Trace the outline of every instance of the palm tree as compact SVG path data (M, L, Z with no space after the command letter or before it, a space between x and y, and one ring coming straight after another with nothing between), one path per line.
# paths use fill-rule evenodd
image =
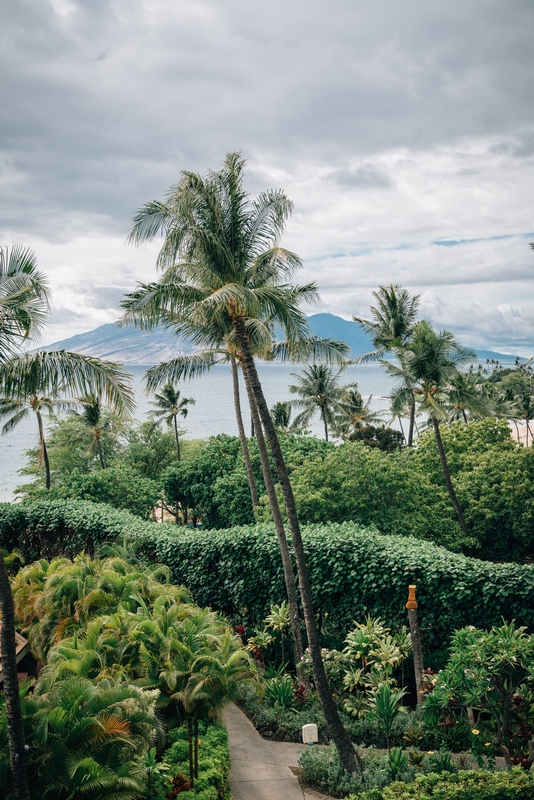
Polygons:
M28 248L16 243L11 249L0 247L0 363L15 354L23 341L39 332L49 309L49 290L44 274L38 271L35 254Z
M150 403L157 408L149 414L156 420L158 424L165 422L170 427L174 427L177 450L178 461L181 461L181 456L178 424L177 420L178 416L186 418L188 413L187 405L194 405L196 401L191 398L181 398L179 389L178 391L170 381L163 386L160 394L155 394L156 402Z
M120 415L130 412L134 406L133 392L129 383L130 377L119 365L76 353L65 351L48 352L40 351L16 356L0 365L0 417L10 417L1 430L5 435L23 420L31 409L36 415L38 424L41 459L45 466L45 485L48 490L51 484L50 469L46 445L42 415L43 411L50 413L56 408L68 408L76 397L91 395L104 396L112 408Z
M290 402L286 401L277 401L270 410L270 413L274 423L275 427L285 432L289 430L292 412L292 407Z
M299 399L292 402L293 406L303 409L296 417L293 424L296 427L306 426L317 411L318 411L324 427L325 440L328 441L328 428L334 426L335 420L335 413L338 409L341 398L346 387L342 387L339 382L343 367L337 371L324 364L311 364L308 369L304 369L302 374L291 373L297 380L297 384L289 387L291 393L299 395Z
M354 386L342 387L342 392L339 399L336 412L334 416L334 428L336 432L341 438L346 439L357 429L361 429L364 425L371 425L379 421L381 416L380 412L376 412L371 409L372 396L370 396L365 404L361 395L355 384Z
M10 251L6 248L0 248L0 364L4 364L14 354L25 339L39 332L49 308L49 291L44 275L37 270L36 259L32 251L15 244ZM10 584L2 552L0 552L0 607L2 618L1 650L10 761L14 796L19 800L28 800L30 796L27 769L27 756L25 746L16 661L15 628L13 602Z
M183 171L179 183L170 189L166 201L148 203L136 215L130 237L135 245L150 240L159 232L165 237L156 264L164 273L159 284L141 287L124 301L124 307L149 319L158 319L170 310L179 320L175 328L187 334L222 320L232 328L238 349L252 412L258 412L277 473L286 510L294 550L309 647L317 689L329 728L345 768L352 772L357 768L354 748L343 726L329 689L319 643L306 562L293 493L282 452L257 373L253 343L263 338L266 348L272 344L272 321L279 323L289 342L309 335L309 326L299 304L317 299L316 285L296 286L285 282L301 263L298 256L280 247L278 243L293 205L281 190L264 191L254 202L250 200L243 187L244 162L239 153L227 154L221 170L205 175ZM207 333L204 346L213 346Z
M82 413L72 410L72 413L81 418L92 434L92 439L87 450L90 455L96 450L98 454L101 468L105 470L106 466L103 452L102 441L105 434L110 435L111 431L111 425L110 420L103 417L101 401L98 397L93 394L89 394L77 399L77 403L82 406Z
M284 642L284 631L288 628L290 623L289 614L289 607L287 602L283 601L279 606L275 605L271 606L269 615L265 618L264 623L267 629L280 630L281 640L281 645L282 665L285 665Z
M27 767L27 755L24 736L22 714L19 693L19 687L16 655L14 603L3 551L0 550L0 610L2 614L2 623L0 645L2 661L2 678L4 687L10 763L14 795L17 800L29 800L30 796Z
M479 380L473 372L462 372L458 371L450 380L447 392L447 404L450 410L451 419L462 419L467 425L468 419L467 412L477 417L484 417L489 415L492 410L482 392Z
M419 295L411 296L407 290L398 285L392 284L388 287L381 286L373 294L377 301L377 306L371 306L372 321L353 316L353 320L372 336L374 351L353 359L354 363L363 363L370 360L382 359L393 347L400 348L404 347L410 340L416 320L419 301ZM413 435L415 423L415 400L413 396L409 399L409 415L410 421L407 445L411 447L413 443Z
M436 333L428 321L420 321L414 327L411 341L403 347L391 347L401 366L384 362L389 373L401 381L393 393L393 412L404 405L408 394L413 394L418 401L420 410L429 415L434 431L439 455L446 485L459 522L465 534L468 534L467 524L455 493L440 432L440 423L448 419L447 403L450 390L455 380L458 386L459 367L476 359L476 353L459 345L455 340L453 334L447 331ZM468 392L462 395L464 406L470 401ZM480 401L478 397L473 397L473 407L479 407Z

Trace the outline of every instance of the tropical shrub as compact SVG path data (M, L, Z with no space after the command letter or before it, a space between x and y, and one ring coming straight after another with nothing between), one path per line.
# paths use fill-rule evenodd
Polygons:
M219 724L199 721L199 743L198 754L199 776L194 782L194 787L179 794L180 800L230 800L229 780L230 758L226 729ZM164 757L165 762L170 768L168 772L156 778L153 796L157 800L166 800L173 795L173 784L178 784L174 776L183 776L186 784L189 778L188 733L184 726L169 731L168 738L169 747L165 750Z
M111 467L82 474L76 469L50 489L28 487L27 498L45 500L70 499L88 501L107 504L118 509L124 509L144 519L148 519L160 498L160 490L156 482L124 467Z
M381 789L374 789L353 795L347 800L530 800L534 795L534 774L518 768L511 772L463 771L456 774L432 774L419 776L411 783L396 782Z

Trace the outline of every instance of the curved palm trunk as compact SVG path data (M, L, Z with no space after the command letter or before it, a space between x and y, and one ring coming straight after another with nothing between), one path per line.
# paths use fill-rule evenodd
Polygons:
M99 457L101 468L101 469L105 469L106 467L103 455L101 440L100 436L97 436L96 440L97 442L97 446Z
M436 441L446 484L450 497L458 519L464 533L468 536L468 529L467 524L457 498L451 479L445 452L444 449L438 422L435 418L432 419Z
M181 454L178 429L177 420L176 414L173 418L174 422L175 437L176 441L177 449L177 456L179 462L181 459Z
M40 411L37 409L36 414L38 423L41 455L42 460L45 466L45 485L47 490L50 489L51 483L50 467L44 434L44 429L42 417Z
M464 408L462 406L461 411L463 418L463 420L465 424L468 424L468 421L466 413Z
M412 447L413 443L413 439L415 423L415 411L416 409L415 400L413 397L410 409L410 418L409 427L407 447Z
M247 378L246 368L242 367L248 395L251 413L256 433L256 438L264 480L280 549L287 595L290 611L290 623L296 666L301 662L304 653L300 623L300 617L297 596L295 578L285 530L270 466L268 454L262 427L250 382ZM299 679L302 683L307 684L307 679L304 670L297 666L297 672Z
M302 539L291 484L274 425L265 400L250 347L243 318L234 318L233 324L242 354L245 379L250 392L255 401L274 462L285 503L298 572L299 584L315 684L330 733L336 745L342 765L348 772L363 771L363 764L350 739L342 723L331 693L322 659L312 599L311 589Z
M2 613L1 647L2 661L2 677L4 685L4 691L10 763L14 796L19 800L29 800L30 796L27 769L27 755L25 747L16 658L14 608L10 582L4 560L0 552L0 605Z
M245 433L242 415L240 399L238 371L235 357L232 353L230 357L231 363L234 397L234 404L238 429L239 436L247 473L252 503L254 508L258 507L259 503L258 494L253 470Z

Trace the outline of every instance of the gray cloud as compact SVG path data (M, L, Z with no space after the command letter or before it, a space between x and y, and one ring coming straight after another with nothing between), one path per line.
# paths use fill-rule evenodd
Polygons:
M229 149L242 149L249 161L250 190L282 184L296 203L286 242L307 259L303 279L318 279L330 310L343 312L350 297L389 279L415 287L455 286L459 298L467 291L483 296L489 312L505 303L517 309L516 294L531 294L533 259L522 236L534 229L531 189L534 172L534 116L531 99L534 71L531 43L534 9L530 0L481 0L429 3L419 0L366 2L310 0L260 2L200 0L0 0L2 23L0 106L0 240L29 240L52 279L57 309L49 337L60 338L70 308L73 324L85 329L111 318L118 288L150 277L154 250L133 251L123 245L132 213L146 200L161 196L182 169L216 167ZM444 320L464 310L468 334L490 336L483 318L452 300L440 312ZM511 337L522 336L509 313L500 313ZM534 346L534 334L525 322L524 346ZM463 242L453 248L435 245L440 239ZM84 301L79 300L80 280L98 287L84 289ZM479 288L492 283L499 298Z

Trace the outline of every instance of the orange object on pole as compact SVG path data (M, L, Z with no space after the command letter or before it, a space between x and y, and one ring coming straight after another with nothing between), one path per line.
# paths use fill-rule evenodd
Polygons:
M416 598L416 585L412 584L408 586L409 592L408 600L405 606L408 609L418 609L418 604Z

